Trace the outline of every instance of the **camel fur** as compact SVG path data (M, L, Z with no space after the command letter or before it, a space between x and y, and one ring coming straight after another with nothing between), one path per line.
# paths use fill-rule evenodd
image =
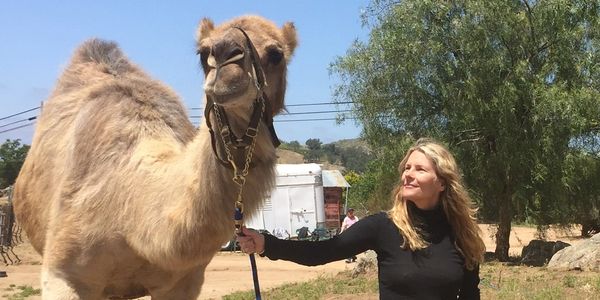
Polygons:
M172 90L150 77L128 60L115 43L93 39L87 41L76 50L39 116L31 148L15 185L14 204L17 219L26 232L33 247L42 255L42 299L83 299L134 298L149 294L154 299L196 299L200 292L206 266L224 242L232 237L234 225L232 218L238 187L232 182L233 172L218 162L212 150L206 122L197 129L190 123L185 107ZM243 27L256 47L268 84L264 91L275 115L284 108L286 67L297 44L296 32L292 22L280 27L258 16L244 16L218 26L208 19L202 20L197 31L197 49L205 75L204 86L205 94L224 107L233 130L239 137L247 125L257 90L253 80L251 57L244 55L245 37L234 26ZM275 148L265 124L261 121L250 171L243 192L246 214L254 212L274 185ZM223 155L223 145L217 138L217 151ZM243 155L236 153L235 159L239 164ZM212 115L212 128L219 128Z

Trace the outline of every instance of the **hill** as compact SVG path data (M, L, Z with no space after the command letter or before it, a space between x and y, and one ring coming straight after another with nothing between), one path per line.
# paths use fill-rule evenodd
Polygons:
M343 171L347 169L359 172L363 172L371 158L371 150L368 144L364 140L358 139L348 139L336 141L328 144L323 144L317 139L311 139L311 145L301 145L296 141L285 143L277 150L278 159L278 163L296 163L315 162L323 165L323 169L328 170L334 169Z
M335 144L336 148L346 149L353 148L358 149L368 154L371 154L371 149L367 142L365 140L358 138L354 139L349 139L339 140L330 144Z
M301 154L293 151L279 148L275 150L278 158L277 161L278 164L299 164L304 163L304 155Z

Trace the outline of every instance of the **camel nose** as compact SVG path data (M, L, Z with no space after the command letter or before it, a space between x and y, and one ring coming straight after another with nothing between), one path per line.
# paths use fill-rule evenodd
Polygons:
M212 48L212 56L214 60L214 66L212 67L223 66L241 60L244 56L244 49L240 46L232 39L222 39L214 44ZM210 65L213 62L209 62Z

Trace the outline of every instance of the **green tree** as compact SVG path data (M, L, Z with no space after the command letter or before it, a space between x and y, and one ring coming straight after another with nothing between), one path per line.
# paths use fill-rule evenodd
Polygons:
M346 172L344 175L345 180L352 186L352 185L356 184L360 181L360 177L362 177L356 172L351 170L351 171Z
M295 140L288 143L284 141L281 141L281 145L278 147L281 149L288 150L304 155L302 156L306 155L307 151L307 149L297 141Z
M579 147L573 142L583 136L598 140L600 71L599 40L599 1L448 1L418 0L404 1L374 0L363 16L364 24L372 29L367 43L355 42L344 57L337 58L330 70L340 78L334 91L337 101L353 101L355 114L363 125L365 137L374 149L406 138L413 139L424 136L434 137L448 144L457 157L484 217L499 222L495 253L500 260L508 259L510 229L513 218L529 215L541 224L551 219L547 213L559 213L568 192L565 183L566 155ZM385 150L376 153L380 159L386 156Z
M300 151L302 147L300 143L296 140L292 140L294 141L290 141L288 144L289 149L296 152L300 152Z
M600 158L596 155L580 151L576 152L575 151L567 156L567 163L565 184L567 187L567 194L562 211L569 217L558 220L562 223L571 224L581 224L581 228L582 236L588 236L593 232L600 232L600 180Z
M305 143L309 150L320 150L322 145L322 142L317 138L310 138L312 139L308 139Z
M366 170L368 162L371 160L371 155L367 152L360 148L356 147L350 147L343 149L339 150L339 153L343 166L350 170L353 170L357 172L362 173Z
M325 157L327 161L333 164L337 164L341 163L340 154L340 149L337 148L335 143L328 143L330 144L325 144L321 145L320 150L321 148L321 155Z
M350 182L351 186L349 194L349 203L354 207L358 207L374 212L391 209L391 192L393 188L398 182L398 171L397 167L399 162L409 147L411 141L405 138L403 139L394 140L389 143L378 148L374 159L369 160L366 164L366 171L358 177L358 180Z
M322 142L317 138L311 138L306 141L305 144L307 146L308 150L307 154L305 155L305 159L309 162L316 162L320 161L321 156L322 152L321 145L322 147Z
M28 145L22 145L19 139L15 140L7 140L2 144L0 146L0 188L4 188L14 183L22 166L30 146Z

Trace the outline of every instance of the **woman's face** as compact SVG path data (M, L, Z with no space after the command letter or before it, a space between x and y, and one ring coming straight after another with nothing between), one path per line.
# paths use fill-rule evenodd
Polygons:
M445 187L441 179L437 175L435 167L432 161L422 152L415 150L410 154L403 171L401 175L402 185L402 198L406 200L411 200L418 208L427 210L432 209L438 204L441 193Z

